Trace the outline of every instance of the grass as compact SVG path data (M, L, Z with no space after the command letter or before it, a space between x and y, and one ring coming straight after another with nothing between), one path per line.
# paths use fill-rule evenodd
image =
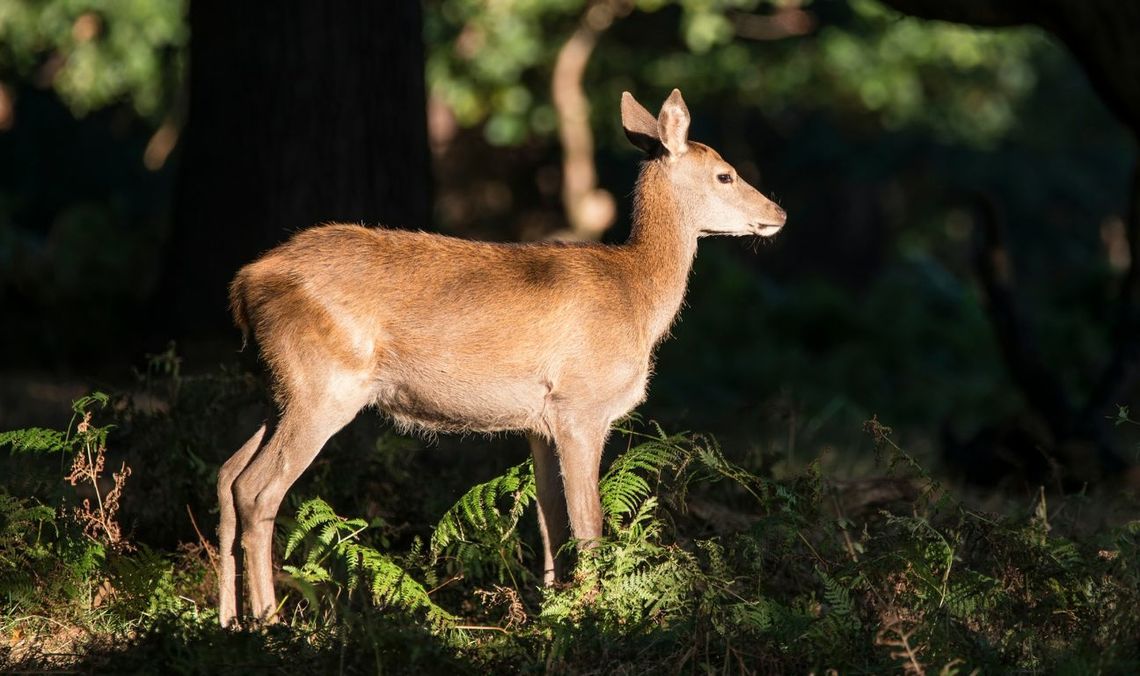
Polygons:
M824 673L1131 673L1140 671L1140 513L1134 499L1107 495L1037 493L1004 512L984 512L929 474L897 444L893 431L872 417L863 430L879 461L879 475L854 481L823 476L816 462L776 477L734 459L747 455L720 448L714 439L629 420L614 435L625 444L610 463L601 486L607 530L603 545L580 557L573 580L549 590L538 585L532 467L485 449L515 443L466 440L464 460L440 463L444 450L399 437L373 422L355 427L335 440L289 497L277 524L281 624L224 631L217 624L212 479L233 439L264 411L257 382L239 372L187 379L165 367L166 376L144 375L138 393L82 398L63 430L19 430L0 435L11 452L0 467L10 479L0 495L0 669L13 671L222 673L309 672ZM473 467L491 466L494 475L472 486Z

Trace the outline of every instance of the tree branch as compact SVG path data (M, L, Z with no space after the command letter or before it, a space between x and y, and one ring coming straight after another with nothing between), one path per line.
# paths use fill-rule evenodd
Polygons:
M1140 137L1140 45L1134 37L1140 33L1140 3L1101 0L879 0L886 5L902 13L920 18L945 21L983 27L1007 27L1027 25L1037 25L1054 34L1066 45L1083 68L1093 87L1116 116Z
M1038 23L1035 14L1039 11L1038 4L1032 1L1013 0L880 0L886 5L902 13L919 18L937 20L987 27L1007 27Z
M1100 419L1109 414L1108 409L1124 399L1129 388L1140 375L1140 257L1140 180L1140 160L1133 172L1129 210L1125 219L1125 224L1130 256L1129 268L1122 282L1117 311L1117 322L1114 332L1115 349L1088 401L1085 417Z
M997 206L988 198L980 197L977 210L979 222L975 229L973 263L984 293L987 311L1011 376L1032 408L1040 414L1050 429L1056 442L1068 437L1072 428L1073 408L1061 383L1047 367L1044 359L1017 303L1012 286L1012 267L1003 239Z

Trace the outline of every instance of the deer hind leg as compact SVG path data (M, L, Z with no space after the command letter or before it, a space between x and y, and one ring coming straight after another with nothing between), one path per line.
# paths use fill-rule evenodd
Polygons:
M551 585L565 573L557 554L569 537L569 529L567 504L563 491L563 483L560 475L558 457L553 447L547 440L532 434L529 438L534 465L538 511L538 518L544 553L543 580L545 585Z
M312 462L330 437L347 424L368 400L361 387L360 396L340 401L313 397L306 401L294 401L287 405L273 435L236 479L233 492L241 522L241 537L252 616L272 622L276 604L273 581L272 548L273 527L277 512L286 492Z
M592 547L594 543L602 535L602 514L599 490L600 461L605 440L608 433L608 424L586 423L558 425L555 429L555 442L563 480L567 509L572 535L578 542L580 549Z
M238 616L239 584L237 574L238 566L234 550L234 544L237 528L237 518L234 504L233 483L250 462L262 443L266 430L264 423L219 470L217 490L220 513L218 530L220 566L219 577L219 619L222 626L227 626Z

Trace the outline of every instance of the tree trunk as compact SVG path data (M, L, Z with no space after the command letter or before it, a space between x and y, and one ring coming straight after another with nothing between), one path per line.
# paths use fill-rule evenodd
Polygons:
M188 11L191 34L188 118L176 195L173 228L159 300L169 312L168 330L180 337L210 334L229 326L225 289L237 269L296 231L316 223L335 221L413 227L426 227L431 212L421 4L414 1L386 2L293 0L267 7L257 3L193 0Z
M602 33L634 9L631 0L598 0L588 4L577 27L558 52L551 79L552 98L559 121L559 135L563 156L562 198L570 229L564 238L560 233L559 238L583 240L599 240L616 219L616 203L608 191L598 188L594 154L594 145L589 116L589 104L583 83L588 63Z

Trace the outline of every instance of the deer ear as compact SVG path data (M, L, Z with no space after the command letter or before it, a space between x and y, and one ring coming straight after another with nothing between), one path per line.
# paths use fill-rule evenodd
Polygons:
M662 107L657 120L658 130L658 139L672 157L679 157L687 151L687 137L691 119L688 109L679 90L675 88Z
M636 146L647 153L655 153L661 146L658 136L658 121L627 91L622 93L621 110L623 128L628 139Z

